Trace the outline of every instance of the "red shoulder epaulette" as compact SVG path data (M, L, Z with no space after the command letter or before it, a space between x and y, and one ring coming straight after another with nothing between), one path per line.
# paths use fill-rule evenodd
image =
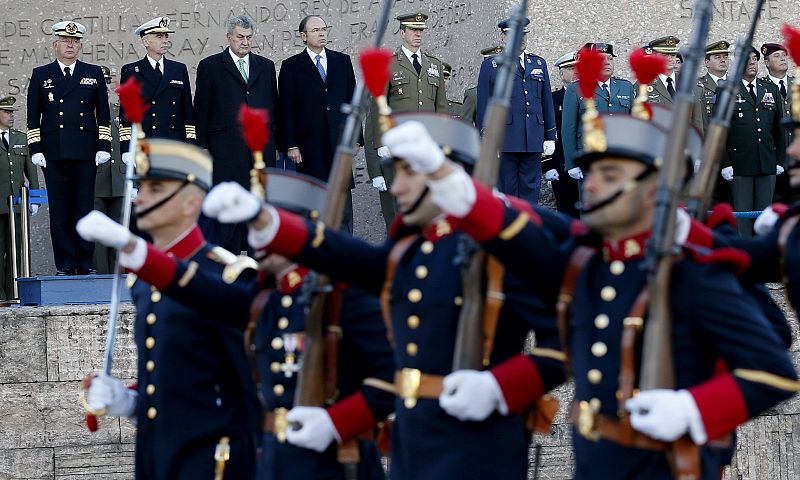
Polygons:
M723 224L727 223L736 228L737 226L736 218L732 206L726 202L718 204L712 209L711 213L707 219L706 224L709 228L714 229Z
M694 261L699 264L712 264L717 263L726 265L734 269L738 276L749 269L751 264L751 257L745 251L730 247L724 247L713 250L703 250L692 248L686 248L692 255Z
M785 219L786 217L787 212L789 212L789 207L787 204L781 203L774 203L771 205L773 212L775 212L781 219Z
M570 235L573 237L581 237L587 235L589 232L588 228L579 220L573 220L570 225Z

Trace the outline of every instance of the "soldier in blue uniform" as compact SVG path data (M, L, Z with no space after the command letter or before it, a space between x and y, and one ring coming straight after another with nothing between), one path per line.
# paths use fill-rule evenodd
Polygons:
M541 180L541 154L550 155L554 153L557 134L547 62L539 56L524 51L525 42L523 38L518 67L515 72L504 139L501 149L501 161L497 187L500 191L522 199L534 205L538 205ZM482 62L478 80L477 103L477 127L481 132L485 129L484 118L493 89L498 65L493 58L487 58ZM504 20L498 23L504 37L509 25L509 20ZM530 21L526 19L524 33L529 31L528 25Z
M522 416L496 414L477 422L463 421L446 414L439 403L447 387L442 378L452 371L458 316L464 301L460 265L456 261L463 236L434 206L422 176L411 170L395 147L410 143L387 134L381 139L397 157L394 161L395 175L392 190L402 214L397 217L386 243L377 247L268 205L250 225L251 246L279 253L342 281L362 286L374 295L380 293L395 356L396 418L392 433L391 478L395 480L456 478L469 480L490 478L527 479L527 454L529 439ZM545 312L537 298L520 288L522 284L507 274L504 279L505 300L494 328L488 328L492 341L484 343L483 357L486 365L493 367L515 356L522 350L526 333L533 327L542 346L535 354L547 362L552 351L542 347L555 338L554 311ZM478 133L466 123L435 114L401 114L394 117L399 124L425 122L437 138L414 146L425 151L443 145L451 157L470 167L479 151ZM219 186L209 197L204 208L206 214L235 221L246 216L236 214L251 196L244 190ZM547 270L546 262L539 267ZM516 204L528 205L515 199Z
M360 289L337 285L337 293L330 295L341 300L340 312L329 317L329 329L342 329L336 345L336 374L331 374L330 383L336 390L327 393L331 401L327 409L303 407L293 409L297 377L303 362L306 286L310 271L279 255L263 252L262 275L249 281L230 282L225 271L201 268L157 250L150 249L137 273L140 281L157 282L166 297L210 314L213 319L245 331L254 351L264 411L262 450L257 476L260 480L283 479L345 479L344 466L337 461L337 453L355 447L360 459L357 478L371 480L384 477L375 443L367 439L375 426L392 412L394 404L394 363L377 298ZM326 194L325 185L310 176L271 170L267 177L267 196L274 205L306 217L319 212L324 205ZM262 206L254 200L250 205L242 205L242 210L251 209L254 216ZM266 300L253 315L251 305ZM298 430L288 428L290 421L304 426Z
M654 210L658 168L656 162L666 143L667 133L655 124L629 117L600 116L608 147L601 151L586 152L577 162L588 174L583 186L583 233L576 226L573 238L559 246L560 265L552 270L533 268L553 255L541 228L529 214L510 207L458 168L439 159L430 151L406 157L415 170L429 173L429 185L437 205L457 219L458 224L515 273L533 282L532 290L561 303L562 360L568 361L576 387L573 409L576 478L674 479L668 459L671 443L687 436L699 447L700 466L694 478L718 479L724 464L711 444L722 441L739 425L797 392L800 385L788 353L754 301L744 294L733 269L744 267L748 261L742 252L730 250L707 253L687 245L684 233L676 241L687 246L674 265L670 292L673 318L672 347L675 370L675 389L638 391L641 339L647 325L646 271L643 266ZM534 358L523 359L489 372L455 371L461 399L445 408L452 416L471 412L475 419L524 406L561 381L551 367ZM548 291L541 291L541 276L551 281ZM720 359L728 370L720 374L716 368ZM415 142L424 143L424 135L417 135Z
M255 467L255 450L260 412L254 384L251 378L241 330L222 324L205 310L181 304L161 292L169 286L167 277L154 278L150 284L131 275L128 282L136 308L135 335L138 358L137 388L128 389L117 378L101 373L91 381L87 400L90 411L104 410L108 415L131 418L136 424L136 478L152 480L214 478L215 472L223 472L226 479L253 479ZM152 236L154 244L150 245L101 213L93 211L79 222L77 229L83 237L120 250L120 264L132 270L140 270L147 251L160 252L189 262L190 270L199 269L221 275L225 271L241 272L249 263L206 242L196 223L204 196L211 183L211 158L197 147L172 140L144 140L137 157L139 192L135 202L138 228ZM237 275L228 276L231 282L237 281Z
M64 21L53 24L56 60L49 64L33 68L27 100L27 131L29 150L32 162L43 169L49 201L50 229L57 275L87 274L96 273L92 263L93 244L81 239L75 230L76 222L93 209L96 166L110 160L111 139L110 118L107 90L103 73L99 66L85 63L77 59L81 49L85 27L77 22Z
M146 51L145 57L136 62L124 65L121 70L121 83L125 83L131 76L135 77L142 86L142 97L150 105L142 121L142 127L148 138L165 138L195 143L196 137L191 88L186 64L167 59L165 55L171 43L170 34L176 33L170 29L170 18L165 16L155 18L139 26L133 33L140 36ZM131 124L124 112L121 118L120 137L123 160L127 163L132 159L132 153L127 151L131 137Z
M636 94L632 83L627 80L613 76L615 55L613 45L602 43L587 43L584 47L596 50L605 56L605 63L594 96L597 109L601 113L616 114L630 114ZM580 168L575 164L575 160L584 153L583 134L581 119L586 109L585 103L581 97L577 81L568 85L564 94L562 126L561 131L564 155L565 167L570 177L579 181L583 176Z

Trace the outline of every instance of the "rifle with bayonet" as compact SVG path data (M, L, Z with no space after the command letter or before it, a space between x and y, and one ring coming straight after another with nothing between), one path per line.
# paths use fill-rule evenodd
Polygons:
M498 70L494 87L483 122L486 126L482 141L479 157L472 176L478 181L490 187L495 185L499 169L499 153L502 146L507 121L514 76L518 63L520 49L522 45L528 1L522 0L511 18L504 51L493 59L498 63ZM453 369L480 369L488 364L488 358L485 358L483 346L484 282L486 268L487 256L474 241L463 236L460 248L462 267L462 294L464 301L460 313L456 339L453 363Z
M734 68L722 84L722 88L716 99L714 113L707 130L703 147L701 165L690 186L687 201L687 207L690 215L701 221L705 219L710 206L714 189L719 176L719 167L722 155L726 145L731 121L735 107L735 100L745 70L749 59L749 51L751 47L757 25L759 21L764 0L756 0L753 17L745 36L739 38L736 45L734 57L736 61Z

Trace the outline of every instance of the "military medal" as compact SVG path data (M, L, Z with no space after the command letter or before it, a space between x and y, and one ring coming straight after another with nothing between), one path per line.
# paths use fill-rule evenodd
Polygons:
M286 378L290 378L302 368L302 359L298 363L297 353L302 352L304 341L304 332L299 333L288 333L282 335L283 339L284 348L286 352L285 361L281 366L281 370L284 374Z
M53 100L54 102L54 96L52 92L48 93L48 100L52 102Z

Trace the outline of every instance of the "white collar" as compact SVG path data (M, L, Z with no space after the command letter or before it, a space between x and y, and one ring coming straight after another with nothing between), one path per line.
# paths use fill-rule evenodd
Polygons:
M742 82L745 87L749 87L747 86L752 83L753 87L757 87L757 78L752 80L752 82L748 82L746 79L742 78Z
M402 50L411 63L413 64L413 62L412 55L416 52L413 52L404 46L401 46ZM416 53L418 57L418 61L419 61L421 65L423 61L423 55L420 47Z
M156 64L160 64L160 68L162 75L164 72L164 59L163 55L159 61L155 60L148 55L146 55L146 57L152 68L155 69Z
M306 47L306 51L314 63L316 63L316 56L319 55L321 58L321 62L322 62L324 66L327 62L327 60L326 50L324 47L322 50L319 54L313 52L310 48Z
M678 87L677 86L674 71L673 73L669 75L659 74L659 77L662 82L666 87L667 83L667 79L670 78L672 79L673 87L674 88Z
M70 74L74 74L75 72L75 67L77 63L77 59L72 65L67 65L63 63L59 60L57 58L57 61L59 65L61 73L64 74L64 69L67 67L71 68L70 69Z
M768 74L769 79L774 83L774 84L779 85L781 81L783 81L785 86L788 88L789 84L788 79L788 71L787 73L784 77L780 78L775 77L770 74Z
M599 80L597 82L598 87L602 88L603 85L605 85L609 88L610 88L611 82L611 78L610 78L604 82Z
M241 59L243 59L246 67L249 67L249 53L243 57L240 57L235 54L229 47L228 49L229 53L232 59L233 59L234 65L238 67L240 58Z
M717 85L722 80L726 80L727 78L727 73L721 77L717 77L717 76L709 72L708 73L708 74Z

